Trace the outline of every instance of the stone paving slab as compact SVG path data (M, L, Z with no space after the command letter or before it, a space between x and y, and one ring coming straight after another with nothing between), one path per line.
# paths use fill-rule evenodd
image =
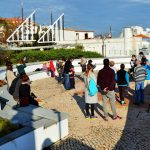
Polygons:
M85 119L84 114L85 113L84 109L85 105L84 96L84 84L77 76L76 81L76 89L67 91L65 91L62 85L58 84L56 80L53 78L46 79L37 81L32 83L32 89L35 94L41 99L45 100L42 106L49 109L53 109L59 111L65 112L69 114L69 136L61 141L58 142L45 150L49 150L93 150L114 150L112 149L121 150L150 150L150 124L149 115L146 111L148 107L147 101L146 104L141 106L135 106L132 104L133 94L133 90L129 92L131 92L125 100L127 104L122 106L116 101L117 107L117 112L123 119L114 121L110 116L108 122L105 122L102 117L103 116L101 96L99 93L99 102L97 106L96 113L98 119L93 120L89 119L89 120ZM110 106L108 101L108 113L112 114ZM134 87L134 84L132 82L130 86L132 90Z

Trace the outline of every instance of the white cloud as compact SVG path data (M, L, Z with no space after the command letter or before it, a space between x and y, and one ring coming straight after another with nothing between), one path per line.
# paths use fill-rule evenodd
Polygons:
M146 4L150 4L150 0L128 0L129 2L140 3Z

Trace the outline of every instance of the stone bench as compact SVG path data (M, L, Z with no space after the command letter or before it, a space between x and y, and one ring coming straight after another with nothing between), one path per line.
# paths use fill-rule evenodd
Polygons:
M3 105L2 109L0 112L0 117L5 118L9 120L13 123L22 125L23 127L22 128L7 135L1 138L0 139L0 150L6 149L5 150L9 149L14 150L19 149L24 150L29 149L33 149L40 150L61 139L67 135L68 135L68 116L66 113L58 112L57 110L53 110L45 109L41 107L30 105L26 107L14 108L14 105L16 105L16 103L13 98L8 92L7 89L7 85L3 85L5 86L1 87L0 88L1 95L0 96L0 100Z

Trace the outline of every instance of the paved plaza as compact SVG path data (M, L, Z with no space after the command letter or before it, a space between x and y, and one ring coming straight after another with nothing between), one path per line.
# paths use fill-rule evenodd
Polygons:
M32 82L31 87L32 85L32 90L38 97L38 98L43 100L41 106L48 109L52 109L68 113L69 115L69 134L66 138L61 140L47 148L46 150L114 150L112 149L121 150L150 150L150 113L146 112L150 98L147 94L146 97L146 104L139 106L134 106L132 103L134 82L130 84L130 88L131 87L127 96L126 97L126 104L122 106L117 102L117 108L118 114L123 118L120 120L112 120L110 116L108 123L102 119L102 115L103 117L101 96L99 93L99 102L97 105L96 114L98 118L93 120L89 119L85 119L84 114L84 92L83 94L84 89L84 85L79 75L76 79L76 89L73 90L65 91L62 85L57 83L57 81L53 78L48 78ZM111 109L109 108L110 115L111 117ZM110 106L108 103L108 107Z

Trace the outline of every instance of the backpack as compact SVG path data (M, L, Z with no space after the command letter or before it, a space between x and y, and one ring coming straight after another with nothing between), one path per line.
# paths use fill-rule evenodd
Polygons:
M88 84L89 95L92 96L93 96L98 93L98 89L95 82L93 78L90 78L89 85Z
M9 92L12 96L15 91L16 85L19 79L17 76L12 82L12 83L9 89Z

